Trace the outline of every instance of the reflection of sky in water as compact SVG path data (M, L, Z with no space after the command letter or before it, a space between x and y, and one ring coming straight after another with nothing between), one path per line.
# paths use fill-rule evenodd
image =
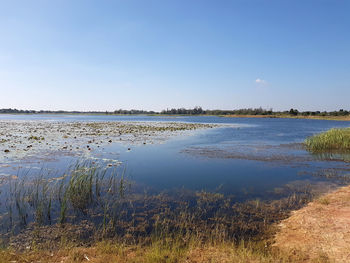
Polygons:
M195 131L192 136L180 136L169 140L161 144L147 145L125 145L114 143L103 148L94 150L90 157L104 158L122 161L127 168L127 175L138 184L148 189L160 191L181 188L216 191L235 195L240 199L255 197L263 197L275 188L294 181L306 180L310 183L325 179L320 176L311 176L320 171L332 168L342 174L349 174L349 165L342 162L326 162L312 157L296 143L300 143L310 135L336 127L348 127L349 123L343 122L318 120L238 118L202 117L194 117L112 116L53 116L31 115L27 116L15 115L0 115L0 120L11 120L85 121L174 121L230 124L221 128L206 130ZM74 156L64 156L51 161L37 161L33 157L30 162L20 164L22 170L30 170L28 177L39 173L39 168L51 169L53 174L60 174L77 161ZM187 149L205 149L209 151L213 149L222 151L217 156L198 154L194 152L183 153ZM18 173L18 165L7 167L0 167L0 173L14 175ZM106 164L111 162L105 159Z

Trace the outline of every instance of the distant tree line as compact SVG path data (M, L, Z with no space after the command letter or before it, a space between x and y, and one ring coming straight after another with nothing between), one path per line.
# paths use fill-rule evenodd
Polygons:
M203 110L201 106L197 106L192 109L180 108L175 108L163 110L161 112L140 110L133 109L131 110L125 110L121 109L113 111L65 111L61 110L57 111L42 110L38 111L34 110L1 109L0 110L0 114L90 114L123 115L138 115L142 114L146 115L148 114L155 115L159 114L160 115L267 115L271 116L278 115L301 116L345 116L350 115L350 111L342 109L338 111L329 111L331 112L323 111L305 111L301 112L293 108L288 111L274 111L271 109L255 108L251 108L231 110Z
M333 111L329 112L325 111L322 112L318 111L306 111L299 113L300 115L307 116L345 116L350 115L350 111L345 110L341 109L338 111Z
M59 111L42 110L38 111L34 110L27 110L7 109L0 109L0 115L1 113L14 114L158 114L154 111L134 110L135 109L129 110L121 110L123 109L116 110L112 112L108 111L69 111L57 110Z
M261 108L249 108L245 109L229 110L208 110L206 111L208 115L271 115L275 112L272 111L272 109L264 109L260 107Z
M192 109L179 108L177 109L173 108L169 110L169 109L161 111L160 114L164 114L169 115L169 114L180 115L193 115L206 114L206 110L205 112L201 107L198 106Z
M55 111L45 110L38 110L40 111L34 110L22 110L14 109L8 108L10 109L0 109L0 115L1 113L14 114L80 114L84 113L93 114L97 113L102 114L100 113L105 113L107 112L91 111L87 112L77 111L69 111L59 110Z
M117 114L127 114L125 115L130 114L157 114L157 112L153 111L136 110L134 109L130 110L126 110L121 109L117 110L116 110L112 113Z

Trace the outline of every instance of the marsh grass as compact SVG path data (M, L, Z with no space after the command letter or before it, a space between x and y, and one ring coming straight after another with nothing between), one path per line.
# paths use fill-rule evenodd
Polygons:
M73 208L85 214L88 207L94 202L93 185L93 180L96 179L96 185L95 187L98 191L98 179L97 179L100 175L96 175L97 169L96 167L82 167L78 164L76 168L72 172L68 187L67 186L65 194L69 200ZM100 193L96 192L96 196ZM105 173L105 170L102 172Z
M307 149L314 153L327 152L350 152L350 128L343 128L341 129L332 129L328 131L312 136L306 139L305 144Z
M43 225L49 225L58 223L63 224L69 222L78 222L86 218L97 217L97 221L103 212L101 208L116 200L126 193L129 184L125 180L123 175L118 173L116 168L105 168L85 162L75 164L67 173L60 177L56 177L43 169L39 172L37 176L28 175L30 171L25 171L15 179L11 180L2 186L1 198L6 201L0 203L1 210L6 212L1 216L0 233L17 233L28 226L28 224Z

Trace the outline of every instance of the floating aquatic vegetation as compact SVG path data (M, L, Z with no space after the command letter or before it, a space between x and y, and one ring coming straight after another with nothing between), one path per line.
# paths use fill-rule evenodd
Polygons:
M0 161L5 160L8 162L12 159L17 161L24 158L28 158L30 154L38 156L44 156L51 152L52 156L60 154L63 155L87 156L96 149L115 142L119 142L131 144L152 144L157 142L161 142L172 136L182 134L187 131L217 127L215 124L186 123L174 122L58 122L36 121L0 121L0 153Z

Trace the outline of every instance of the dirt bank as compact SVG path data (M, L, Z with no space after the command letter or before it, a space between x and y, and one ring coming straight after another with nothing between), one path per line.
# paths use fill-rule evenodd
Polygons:
M310 256L310 261L313 259L323 257L331 262L350 262L350 186L346 186L325 195L311 203L302 209L294 212L291 217L281 222L279 231L275 237L275 246L283 250L289 251L292 250L306 253Z

